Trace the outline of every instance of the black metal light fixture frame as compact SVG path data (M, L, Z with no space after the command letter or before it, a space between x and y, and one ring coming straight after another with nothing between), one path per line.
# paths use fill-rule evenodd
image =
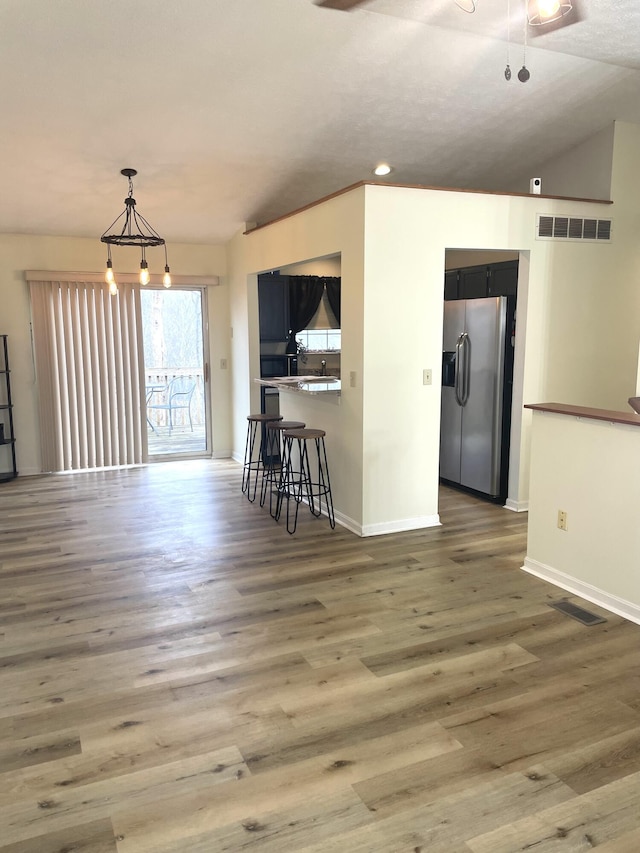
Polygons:
M128 179L128 196L124 199L125 209L111 224L101 236L101 242L106 243L108 247L107 271L110 276L107 280L115 286L112 269L111 250L112 245L137 247L141 249L142 257L140 266L141 270L141 283L145 284L148 280L148 267L145 250L149 247L165 246L165 270L163 282L166 287L170 287L171 283L167 255L166 242L142 215L136 211L136 201L133 195L133 177L137 174L137 170L130 168L123 168L120 173ZM108 233L124 219L121 230ZM117 291L112 285L112 293Z

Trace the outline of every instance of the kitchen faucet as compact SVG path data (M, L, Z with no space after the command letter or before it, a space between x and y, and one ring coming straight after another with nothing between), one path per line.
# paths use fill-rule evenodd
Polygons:
M322 377L327 375L326 366L326 360L322 358L321 363L321 373Z

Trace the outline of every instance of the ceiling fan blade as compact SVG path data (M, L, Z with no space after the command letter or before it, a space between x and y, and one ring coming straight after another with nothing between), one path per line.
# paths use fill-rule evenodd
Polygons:
M316 5L323 7L339 10L347 11L358 6L363 4L367 0L315 0Z

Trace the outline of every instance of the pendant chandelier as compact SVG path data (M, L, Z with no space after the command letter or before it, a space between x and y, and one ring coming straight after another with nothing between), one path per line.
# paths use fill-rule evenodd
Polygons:
M140 274L139 279L141 285L149 284L150 278L146 256L146 248L164 245L165 257L165 269L163 279L163 285L168 289L171 285L171 279L167 256L167 250L165 241L153 228L143 216L136 211L136 201L133 197L133 183L132 179L137 173L136 169L126 168L121 170L121 174L127 178L129 187L128 196L124 199L125 209L104 232L101 237L101 241L107 244L107 262L105 276L105 280L109 285L111 295L117 294L118 290L113 270L111 251L111 245L126 246L138 246L141 250ZM117 230L122 219L121 230ZM109 233L115 226L115 230Z

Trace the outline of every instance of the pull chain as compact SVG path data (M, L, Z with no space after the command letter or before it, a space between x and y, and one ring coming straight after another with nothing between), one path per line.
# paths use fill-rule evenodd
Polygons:
M511 18L510 7L510 0L507 0L507 62L506 67L504 73L505 78L507 82L511 80L512 74L510 66L510 47L511 37L510 30L511 32L510 22Z
M526 54L528 38L528 23L527 4L527 0L523 0L524 10L524 33L523 56L523 65L518 74L518 78L522 83L527 82L530 78L530 73L526 66Z

